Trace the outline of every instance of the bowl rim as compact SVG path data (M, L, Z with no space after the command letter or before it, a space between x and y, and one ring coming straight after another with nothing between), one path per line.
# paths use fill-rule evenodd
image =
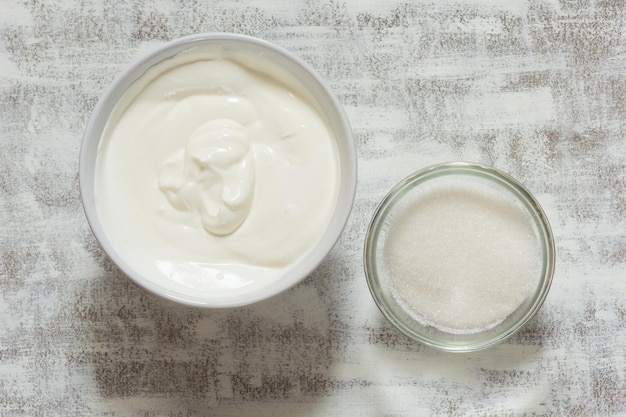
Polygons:
M82 136L78 165L79 187L83 209L90 228L100 246L117 267L135 283L152 293L174 302L196 307L223 308L244 306L270 298L300 283L315 270L333 248L344 230L352 210L356 193L357 177L357 160L356 147L351 126L343 107L327 83L315 69L295 54L276 44L259 38L236 33L214 32L184 36L164 43L137 57L117 75L104 90L89 117ZM107 237L96 210L94 194L95 162L103 131L113 109L124 92L147 71L155 65L193 47L206 44L216 45L221 43L244 46L246 50L261 51L281 61L280 66L289 61L290 68L284 68L290 72L295 71L307 77L307 83L302 82L307 91L314 91L330 103L332 108L323 116L332 115L334 120L332 131L341 132L342 140L337 142L339 162L337 202L326 230L312 249L287 269L283 276L267 287L235 296L210 299L184 294L159 285L135 272L115 249Z
M517 180L505 172L494 167L478 163L459 161L434 164L414 172L397 183L383 198L375 209L367 229L363 250L365 275L369 290L378 308L385 318L398 330L408 338L440 351L455 352L470 352L483 350L496 345L511 337L528 324L535 316L542 306L547 296L553 280L556 257L554 239L551 227L545 212L537 200L528 189ZM514 190L519 200L523 199L538 222L539 236L543 241L542 245L545 250L543 254L546 260L546 266L535 290L535 295L532 302L521 318L503 332L487 339L483 342L463 345L446 343L426 337L417 332L395 315L387 305L387 301L379 292L375 284L379 281L378 276L374 263L374 254L373 249L377 242L378 230L388 211L392 208L396 198L401 199L401 193L417 181L427 181L434 176L454 174L466 174L470 172L477 173L491 179L495 178Z

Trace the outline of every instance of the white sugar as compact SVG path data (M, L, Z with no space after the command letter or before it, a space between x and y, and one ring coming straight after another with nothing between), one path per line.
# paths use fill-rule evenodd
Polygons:
M434 185L423 185L415 189L393 216L386 238L384 254L394 296L407 312L419 321L452 333L473 333L495 326L516 310L536 287L542 267L540 245L533 221L527 209L514 197L485 180L461 180L444 177L436 180Z

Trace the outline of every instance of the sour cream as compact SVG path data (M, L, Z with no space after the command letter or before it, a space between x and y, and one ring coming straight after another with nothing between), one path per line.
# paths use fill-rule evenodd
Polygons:
M109 119L98 150L94 193L98 215L108 238L131 268L162 286L185 294L217 296L253 290L281 277L286 270L309 251L323 235L332 216L339 189L339 158L336 143L319 111L295 79L252 57L219 49L195 48L154 66L127 90Z

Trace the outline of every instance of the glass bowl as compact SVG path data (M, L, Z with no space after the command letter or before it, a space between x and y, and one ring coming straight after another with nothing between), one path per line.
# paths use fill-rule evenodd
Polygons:
M384 198L375 211L367 232L364 249L364 267L369 289L379 309L389 322L409 338L439 350L457 352L468 352L484 349L502 342L517 332L533 318L541 307L549 291L554 271L555 249L550 225L537 200L517 181L506 173L488 166L463 162L451 162L429 167L412 174L394 187Z

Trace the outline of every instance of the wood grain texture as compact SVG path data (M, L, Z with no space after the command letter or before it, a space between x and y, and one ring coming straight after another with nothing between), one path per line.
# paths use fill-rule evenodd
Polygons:
M1 0L0 5L0 416L466 416L626 416L626 44L625 1L563 0L457 0L401 2L264 0L256 2L72 0ZM326 77L348 113L357 139L360 168L356 205L342 238L323 264L303 284L267 302L231 310L206 311L170 304L133 285L106 257L91 234L81 208L77 177L78 152L85 123L103 90L129 62L152 47L182 35L215 30L259 36L293 51ZM552 223L557 245L557 268L551 293L537 318L519 334L496 348L473 354L444 355L410 342L385 322L369 295L362 270L362 248L365 229L375 206L392 185L416 169L447 160L470 160L496 166L518 178L538 197Z

